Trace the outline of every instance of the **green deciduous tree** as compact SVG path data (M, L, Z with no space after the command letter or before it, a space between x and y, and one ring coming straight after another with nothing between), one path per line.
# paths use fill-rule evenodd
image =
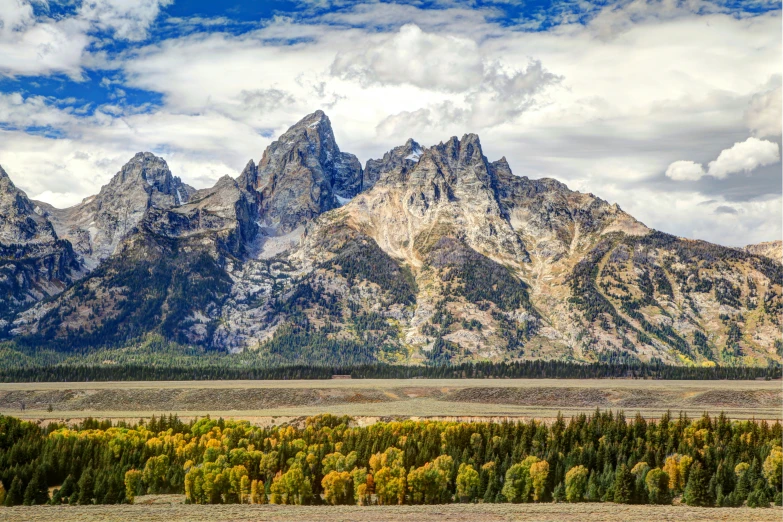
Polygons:
M124 478L125 490L125 495L129 502L132 504L136 496L140 491L142 487L142 472L134 469L126 471Z
M565 494L567 502L580 502L583 500L587 490L588 479L589 473L588 469L580 465L572 468L566 473L565 486Z
M295 462L287 472L275 477L271 486L270 491L272 495L273 503L296 505L300 505L308 503L312 494L312 488L310 480L306 477L301 466Z
M530 475L530 470L532 465L540 461L540 459L534 456L527 456L521 463L510 466L506 473L502 491L503 496L510 502L514 503L529 502L532 492L533 487Z
M479 473L469 464L462 463L459 467L456 480L457 490L457 496L460 502L471 502L475 501L478 495L478 491L480 484L480 480Z
M646 474L645 483L649 502L655 504L666 504L670 503L669 488L670 479L667 473L658 468L653 468Z

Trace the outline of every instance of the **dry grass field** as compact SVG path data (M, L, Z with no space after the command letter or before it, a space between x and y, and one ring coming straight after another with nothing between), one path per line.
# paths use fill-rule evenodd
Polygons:
M393 418L419 418L476 420L527 419L552 419L561 411L565 416L602 409L623 410L629 418L639 412L647 418L658 418L667 410L699 417L704 411L714 415L724 412L732 419L782 419L783 390L780 381L694 381L529 379L507 380L423 380L389 380L269 381L205 381L0 384L0 413L36 420L81 418L87 416L116 419L135 419L173 411L186 418L207 415L247 419L260 424L286 422L320 413L345 414L357 417L361 424Z
M722 521L729 522L772 521L779 522L783 516L781 508L770 509L728 508L717 509L680 506L639 506L581 503L577 504L495 504L419 506L337 506L333 507L226 505L128 505L106 506L47 506L0 508L0 519L9 522L50 522L54 520L61 522L119 521L126 522L168 522L174 520L185 520L194 522L241 521L340 522L351 521L396 522L404 519L414 522L458 521L485 522L527 521L548 522L566 522L599 521L605 522Z

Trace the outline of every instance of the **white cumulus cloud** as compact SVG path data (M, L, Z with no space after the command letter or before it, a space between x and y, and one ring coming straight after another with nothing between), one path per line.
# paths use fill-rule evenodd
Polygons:
M705 173L704 169L702 165L692 161L682 160L680 161L676 161L670 164L666 171L666 176L674 180L681 181L692 181L700 179Z
M773 164L780 161L779 148L777 144L766 140L750 137L746 141L736 143L731 148L723 150L715 161L709 162L708 173L717 178L724 178L731 174L743 172L748 173L759 167Z
M332 73L344 79L354 79L366 84L398 85L407 83L418 87L440 89L448 91L463 91L481 83L484 71L484 66L476 43L471 39L448 35L443 36L425 32L415 24L406 24L396 32L368 48L339 53L332 64Z
M147 35L147 30L158 16L161 8L173 3L173 0L83 0L78 16L93 23L96 28L113 32L116 38L133 41L143 40Z

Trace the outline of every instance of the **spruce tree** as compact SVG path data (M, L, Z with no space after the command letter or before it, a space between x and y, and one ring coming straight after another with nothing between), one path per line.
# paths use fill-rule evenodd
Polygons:
M633 498L635 483L635 478L628 468L625 464L620 464L617 469L615 475L614 488L614 495L613 499L615 503L628 504L632 502Z
M690 468L688 480L685 490L684 497L685 503L690 506L700 506L705 507L714 505L709 493L709 478L707 474L703 469L701 463L697 461Z
M60 498L67 502L69 498L73 493L76 487L76 482L73 476L69 474L66 478L61 487L59 493Z
M8 507L20 505L23 503L24 497L24 492L22 482L18 476L14 476L10 489L9 489L4 502L4 506Z
M49 502L48 488L40 472L36 471L27 486L24 493L23 500L23 504L27 506L36 505L42 505Z
M84 505L93 503L95 479L95 474L92 467L88 467L83 472L78 482L79 490L79 496L78 500L80 504Z
M766 494L763 484L759 484L748 496L747 502L747 506L753 508L769 508L770 506L769 500Z

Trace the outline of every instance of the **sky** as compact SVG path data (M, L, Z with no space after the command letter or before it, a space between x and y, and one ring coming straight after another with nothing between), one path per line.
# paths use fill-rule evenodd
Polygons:
M236 176L249 159L259 160L268 144L302 117L321 108L330 117L340 150L356 154L363 163L412 138L426 147L470 132L479 134L485 155L492 161L505 155L515 174L532 178L551 177L616 204L649 226L673 234L734 246L782 238L781 118L782 31L780 1L761 0L413 0L401 2L333 0L204 1L164 0L0 0L0 164L29 196L65 208L96 192L139 150L164 156L173 173L198 189L208 187L225 174Z

